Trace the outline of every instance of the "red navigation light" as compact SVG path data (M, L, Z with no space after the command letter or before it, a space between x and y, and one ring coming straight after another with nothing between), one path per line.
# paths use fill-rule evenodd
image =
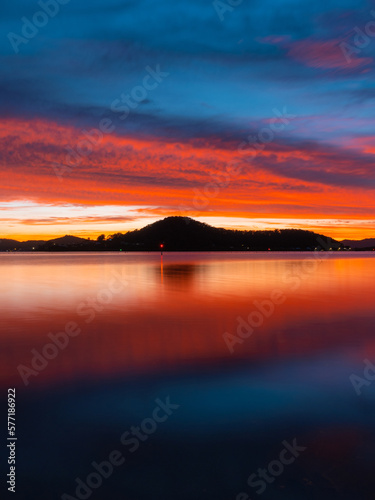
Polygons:
M160 244L160 248L163 248L164 246L164 244Z

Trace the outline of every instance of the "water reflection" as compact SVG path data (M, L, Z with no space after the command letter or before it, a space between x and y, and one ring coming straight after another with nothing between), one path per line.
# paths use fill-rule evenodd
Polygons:
M1 385L17 387L19 479L18 490L21 499L61 498L64 492L75 497L75 478L87 478L93 461L104 461L115 448L124 453L126 463L93 493L97 499L223 500L236 499L240 492L254 499L257 493L246 483L250 474L270 463L280 452L283 440L296 441L307 450L267 487L261 498L273 500L320 499L367 500L373 498L375 449L375 382L365 385L359 397L350 382L351 374L363 374L363 359L375 360L375 259L366 254L343 255L312 261L310 254L163 254L148 254L14 255L0 256L1 284ZM136 453L130 454L119 441L122 434L151 414L156 398L169 398L181 407L145 441ZM81 331L38 373L31 374L25 387L16 367L30 366L33 349L41 353L50 337L64 331L68 322L75 322ZM225 332L238 339L231 352L223 336ZM261 307L265 312L259 326L250 325L258 316ZM276 291L286 299L272 302Z
M185 264L181 263L173 264L164 264L162 256L161 258L160 268L157 266L155 266L154 271L161 276L161 281L166 283L167 286L174 286L180 289L183 288L190 288L194 286L194 282L198 273L202 270L202 267L194 264Z
M19 362L30 360L30 349L41 349L46 342L48 333L62 331L67 322L76 321L82 333L69 343L69 354L57 359L39 378L49 382L60 377L74 378L78 374L109 374L149 370L203 362L232 362L237 358L261 360L291 356L304 356L333 349L359 351L361 357L371 341L374 329L375 291L375 259L359 256L341 258L333 257L312 266L305 256L276 255L274 259L226 254L222 256L201 254L185 255L151 254L129 255L74 255L65 256L43 255L0 257L3 280L0 285L2 299L0 310L2 320L0 341L3 345L3 383L22 383L15 368ZM222 337L226 333L237 336L240 326L256 308L254 302L268 301L276 289L286 297L248 338L234 344L233 354ZM111 293L108 288L113 281L119 291Z

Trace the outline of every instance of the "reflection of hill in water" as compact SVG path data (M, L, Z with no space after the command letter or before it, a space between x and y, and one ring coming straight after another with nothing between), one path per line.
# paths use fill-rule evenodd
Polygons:
M156 273L162 277L165 282L177 284L183 286L188 286L192 285L197 274L202 270L201 266L189 263L190 264L165 264L162 262L159 266L155 268Z

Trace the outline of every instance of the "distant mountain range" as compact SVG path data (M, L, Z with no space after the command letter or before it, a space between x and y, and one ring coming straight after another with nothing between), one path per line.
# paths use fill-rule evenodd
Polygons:
M373 239L355 240L343 240L341 243L353 249L364 249L371 250L375 249L375 238L371 238Z
M155 251L159 250L162 243L164 251L238 251L250 250L254 251L275 250L281 251L316 250L335 250L351 248L361 250L375 248L375 240L352 241L348 240L340 242L319 234L309 231L293 229L253 231L232 230L214 227L187 217L168 217L143 228L125 233L116 233L106 238L104 234L96 240L86 239L68 235L47 241L35 240L21 242L9 239L0 239L0 251L45 251L49 252L64 251Z
M16 240L8 239L0 239L0 251L34 251L49 250L53 245L59 248L68 247L74 247L81 244L85 244L90 243L90 240L73 236L66 235L66 236L46 241L44 240L29 240L24 242L20 242Z

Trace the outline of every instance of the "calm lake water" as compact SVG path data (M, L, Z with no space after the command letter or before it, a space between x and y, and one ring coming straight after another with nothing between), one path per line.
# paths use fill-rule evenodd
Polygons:
M165 253L163 257L155 253L0 254L1 384L4 395L8 386L17 388L17 498L31 500L85 498L104 500L181 500L318 499L374 499L375 487L375 253ZM117 463L98 472L95 465L106 461L116 456ZM289 451L297 443L297 451Z

